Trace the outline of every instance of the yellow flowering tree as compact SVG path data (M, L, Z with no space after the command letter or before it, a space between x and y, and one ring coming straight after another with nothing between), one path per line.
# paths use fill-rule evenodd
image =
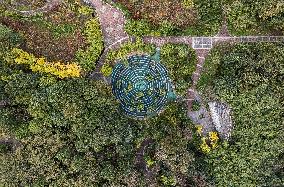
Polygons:
M35 56L24 51L22 49L14 48L11 53L15 56L13 63L20 64L24 64L28 65L30 69L34 72L46 73L51 74L62 79L72 77L80 77L81 69L79 65L72 63L64 64L60 62L47 62L45 58L36 58Z

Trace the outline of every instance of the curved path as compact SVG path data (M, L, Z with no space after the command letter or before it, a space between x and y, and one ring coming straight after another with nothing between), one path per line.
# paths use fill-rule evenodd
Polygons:
M42 7L34 10L21 11L14 8L10 8L17 12L25 16L31 16L35 15L39 13L45 13L51 11L58 6L64 1L62 0L46 0L46 4ZM1 1L0 3L2 3Z
M104 43L106 47L107 48L112 45L118 41L123 39L129 37L127 33L125 32L124 28L125 22L125 18L121 10L118 9L109 4L104 2L101 0L82 0L86 3L95 8L97 15L99 18L100 23L104 38Z
M146 138L141 144L138 149L136 153L135 160L135 164L139 170L140 168L144 174L145 172L145 176L147 180L148 181L153 181L154 179L154 172L148 169L146 162L144 158L145 152L148 146L154 143L154 140L150 138Z
M118 9L114 7L110 4L106 3L101 0L84 0L82 1L94 8L99 19L99 20L103 35L105 48L97 64L96 70L90 75L91 78L103 80L106 82L110 82L110 80L102 75L100 71L101 68L105 60L106 56L109 51L110 50L119 48L121 44L122 44L129 41L133 42L135 39L134 37L129 37L127 33L126 33L124 29L125 23L125 18L121 10Z

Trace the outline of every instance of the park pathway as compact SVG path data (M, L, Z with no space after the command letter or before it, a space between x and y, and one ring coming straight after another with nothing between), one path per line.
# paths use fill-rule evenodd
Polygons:
M150 43L160 47L166 44L186 44L192 47L196 52L198 58L198 62L196 65L196 69L192 76L193 86L189 89L187 99L188 109L190 113L192 106L192 101L194 100L194 96L193 92L195 92L196 86L201 74L205 60L209 53L212 48L217 45L221 43L239 43L262 42L284 42L284 36L243 36L237 37L233 36L229 36L228 32L224 31L224 25L221 30L216 36L212 37L198 37L180 36L174 37L170 36L164 37L152 37L147 36L142 39L146 43Z
M103 52L97 64L97 66L95 70L90 76L91 78L98 79L102 79L107 82L111 81L107 78L106 78L101 74L100 70L105 60L107 53L112 49L116 49L120 47L120 45L126 42L135 40L135 38L133 37L129 37L127 33L126 33L124 29L125 23L125 18L121 10L116 8L110 4L106 3L101 0L83 0L84 2L94 8L99 19L100 25L102 30L104 41L104 45L105 47Z
M128 38L128 34L125 32L124 28L125 22L125 18L122 12L118 9L109 4L104 2L101 0L84 0L84 2L95 8L100 23L104 38L104 43L106 47L107 48L112 45L113 45L119 41L125 39L123 38Z

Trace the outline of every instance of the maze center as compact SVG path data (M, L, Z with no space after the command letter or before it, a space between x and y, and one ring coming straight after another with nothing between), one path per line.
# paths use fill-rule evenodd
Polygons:
M146 90L148 85L146 81L144 80L137 82L134 87L140 91L142 91Z
M117 63L112 73L111 81L112 83L112 91L115 96L119 101L122 108L127 115L137 118L143 118L153 116L157 114L163 110L166 104L173 95L173 90L171 81L169 77L166 69L159 61L155 60L148 55L134 55L127 58L127 63L121 62Z

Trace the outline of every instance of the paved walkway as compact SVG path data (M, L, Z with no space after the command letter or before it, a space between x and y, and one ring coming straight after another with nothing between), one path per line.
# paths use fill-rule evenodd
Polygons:
M162 45L170 43L175 44L185 44L189 45L194 49L210 49L214 47L217 44L224 42L240 43L253 42L284 42L284 36L243 36L237 37L233 36L224 36L204 37L198 37L180 36L174 37L170 36L164 37L147 37L147 36L142 39L146 43L151 43L156 45L157 46L162 46Z
M125 23L125 18L121 10L120 10L116 8L110 4L106 3L101 0L82 0L86 3L95 8L99 20L103 35L104 39L104 44L105 48L98 62L96 69L90 76L91 78L98 79L102 79L106 82L109 82L108 78L102 76L100 70L102 66L105 61L106 56L109 51L109 50L118 48L124 43L128 41L132 41L136 39L133 37L129 37L127 33L126 33L124 29Z
M124 29L125 22L125 18L122 12L118 9L109 4L106 3L101 0L84 0L84 2L95 8L97 15L99 18L100 23L104 38L104 42L106 47L108 47L120 40L124 39L122 38L127 38L128 36Z

